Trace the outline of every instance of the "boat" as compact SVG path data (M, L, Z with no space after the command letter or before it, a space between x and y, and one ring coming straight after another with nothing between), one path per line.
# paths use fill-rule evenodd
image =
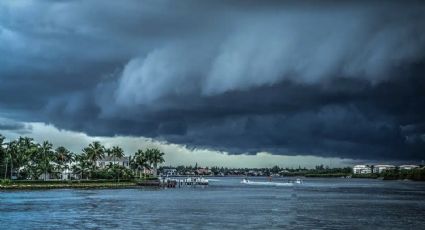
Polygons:
M292 186L295 184L292 182L265 182L251 181L247 179L243 179L241 182L242 184L253 185L257 185L274 186Z
M244 178L241 182L243 184L248 184L251 182L249 180Z
M195 184L200 185L207 185L209 184L209 180L202 177L200 178L195 178L194 180Z

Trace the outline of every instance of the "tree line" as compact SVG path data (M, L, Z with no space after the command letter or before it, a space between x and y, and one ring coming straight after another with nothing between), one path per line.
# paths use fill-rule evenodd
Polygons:
M272 175L289 176L315 176L338 177L351 175L353 169L349 167L339 168L330 168L326 166L322 165L318 165L313 169L302 168L300 167L296 168L280 167L276 165L270 168L233 168L213 166L214 167L206 167L210 172L209 174L218 176L233 175L258 176L268 176ZM175 173L180 175L184 175L197 174L196 170L200 168L197 164L194 166L186 166L182 165L174 167L170 166L163 166L159 171L165 171L166 169L175 168Z
M36 143L32 138L26 137L19 137L18 139L7 142L4 136L0 134L0 175L1 179L29 179L36 180L41 179L48 180L47 175L54 179L61 179L62 172L66 171L71 172L74 176L78 175L78 179L130 179L143 176L146 170L152 171L155 175L158 164L164 163L164 153L155 148L149 148L145 150L140 149L136 151L133 156L128 157L129 168L116 164L119 159L125 157L123 149L118 146L107 148L97 141L91 143L82 149L81 153L74 153L61 145L54 150L52 143L45 141L41 143ZM95 162L107 156L113 161L103 167L99 167Z

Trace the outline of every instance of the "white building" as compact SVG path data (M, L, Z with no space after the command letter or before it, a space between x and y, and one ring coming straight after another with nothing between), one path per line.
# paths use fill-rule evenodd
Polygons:
M397 167L393 165L374 165L373 168L373 173L381 173L387 170L393 170Z
M69 164L67 165L69 166L64 169L63 170L60 175L61 178L60 179L64 180L77 179L81 179L79 174L75 174L72 169L72 165L75 165L73 164Z
M80 179L80 175L74 173L72 169L72 166L76 164L74 162L70 163L67 163L62 169L58 169L58 167L57 163L53 162L50 163L53 165L54 169L52 172L43 173L36 179L41 180L45 180L43 179L50 180L65 180L76 179Z
M410 170L415 169L420 167L417 165L400 165L399 168L401 170Z
M113 157L106 156L102 158L97 160L96 162L96 166L100 168L104 168L109 165L111 164L116 165L122 166L128 168L129 168L129 157L117 158L113 159L115 158Z
M353 173L356 174L368 174L372 173L372 167L368 165L355 165L353 168Z

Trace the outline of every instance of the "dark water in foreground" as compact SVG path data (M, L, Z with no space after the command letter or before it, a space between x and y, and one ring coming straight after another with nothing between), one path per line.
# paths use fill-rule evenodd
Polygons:
M159 190L145 189L85 190L8 191L0 193L0 229L149 229L155 227L165 229L310 229L425 229L425 183L360 179L305 179L303 185L292 187L260 186L239 184L241 178L215 178L219 180L212 182L210 186L203 188L163 189Z

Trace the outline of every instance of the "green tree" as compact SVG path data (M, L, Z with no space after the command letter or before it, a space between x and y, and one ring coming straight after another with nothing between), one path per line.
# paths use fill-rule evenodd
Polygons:
M119 159L124 157L124 153L123 149L118 146L113 146L110 150L109 148L108 155L113 158L114 165L116 163L116 159Z
M47 141L45 141L39 146L38 157L39 161L37 165L37 167L40 169L38 170L44 174L44 180L47 180L47 173L52 173L54 168L52 161L54 158L53 145Z
M28 176L33 175L34 163L35 165L38 148L38 147L36 143L34 143L33 139L28 137L19 137L17 141L17 147L18 151L16 156L15 159L15 167L18 168L17 173L17 177L21 179L24 178L28 178Z
M105 155L105 148L100 142L96 141L92 142L94 143L89 144L89 146L83 149L83 153L86 155L86 159L90 162L91 168L91 173L95 171L96 169L96 161L104 157Z
M88 178L88 174L90 173L91 163L87 158L87 155L85 154L78 154L80 155L75 155L75 160L76 164L74 164L71 168L74 174L78 174L80 175L80 179L83 179L85 175L87 180Z
M123 167L119 166L118 168L116 164L116 159L120 159L124 157L124 153L123 149L118 146L114 146L110 149L108 149L108 156L112 157L113 159L113 165L112 169L117 172L114 173L117 175L117 179L119 182L119 175L121 174L122 170Z
M157 168L158 164L160 164L164 162L164 157L163 159L164 153L159 150L160 149L154 148L149 148L151 149L147 149L145 152L146 155L150 165L153 166L155 176L156 174L157 176Z
M147 157L147 156L143 150L139 149L134 155L131 159L130 157L130 166L133 170L138 171L135 173L139 175L139 178L141 178L141 172L142 172L144 168L150 168L149 164L149 160Z
M70 169L70 165L69 165L73 160L73 154L66 148L62 146L61 146L55 149L55 151L54 161L57 165L57 172L58 170L61 174L61 178L62 176L62 172L65 170Z

